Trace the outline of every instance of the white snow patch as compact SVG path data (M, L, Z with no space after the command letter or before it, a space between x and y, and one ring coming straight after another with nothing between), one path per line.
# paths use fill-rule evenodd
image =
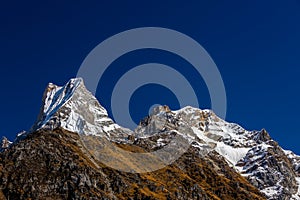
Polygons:
M262 190L260 191L263 193L268 197L273 197L279 195L277 194L281 194L282 190L282 186L274 185L276 186L273 186L265 188Z
M235 166L239 160L240 160L245 157L247 153L250 149L251 148L234 148L221 142L218 142L216 147L215 150L220 154L226 158L231 164Z
M165 144L164 139L160 138L157 140L157 144L160 146L166 145Z
M103 126L103 130L106 132L107 132L120 128L120 126L116 124L111 124L108 126Z
M300 200L300 177L296 177L296 180L298 184L298 192L292 196L292 199L295 200Z
M218 145L214 148L220 155L221 155L225 157L228 162L230 162L231 165L235 166L239 160L240 160L245 157L250 148L235 148L231 146L227 145L222 142L217 142L214 140L209 138L205 135L203 131L200 130L195 127L192 127L192 129L199 139L200 139L207 143L214 143Z

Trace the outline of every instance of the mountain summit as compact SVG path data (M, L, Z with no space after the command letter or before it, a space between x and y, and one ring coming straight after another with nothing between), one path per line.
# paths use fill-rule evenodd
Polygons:
M43 96L43 105L37 120L31 131L35 131L41 129L46 129L53 130L59 127L69 131L81 134L95 134L98 136L110 137L109 131L110 132L115 129L120 129L121 127L113 122L108 116L107 112L100 104L97 100L86 88L81 78L76 78L70 80L64 87L60 87L50 83L46 89ZM127 133L129 130L122 129Z
M134 131L121 127L110 119L105 109L86 88L81 78L72 79L64 86L60 87L50 83L44 92L41 111L36 122L28 132L20 134L12 144L3 137L0 158L0 199L183 199L267 199L300 200L300 157L289 151L282 149L264 129L260 131L248 131L236 124L224 121L210 110L203 110L191 107L186 107L176 111L170 110L168 106L162 106L155 108L151 115L145 117ZM157 168L156 161L161 161L166 164Z

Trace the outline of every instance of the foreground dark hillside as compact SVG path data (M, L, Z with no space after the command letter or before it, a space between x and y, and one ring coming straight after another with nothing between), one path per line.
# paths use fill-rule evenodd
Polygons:
M90 155L81 143L77 134L60 129L56 129L53 131L48 131L42 130L31 134L2 153L0 159L0 199L112 199L224 199L228 200L233 199L265 199L261 193L244 178L229 167L223 158L219 155L213 152L203 157L198 154L197 149L192 147L175 163L160 170L154 172L141 174L120 172L96 162ZM118 144L118 146L129 151L146 151L143 147L132 144Z

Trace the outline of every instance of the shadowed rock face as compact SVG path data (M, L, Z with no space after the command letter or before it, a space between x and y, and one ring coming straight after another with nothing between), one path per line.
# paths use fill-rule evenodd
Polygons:
M209 153L204 157L200 156L199 149L191 147L176 163L154 172L141 174L120 172L103 165L93 159L82 144L78 134L61 129L56 129L52 131L48 130L43 130L29 134L25 139L15 144L8 150L1 154L0 167L0 188L2 188L3 195L8 199L183 199L265 199L261 193L244 178L238 174L235 170L229 167L227 163L221 156L214 152ZM150 142L146 139L143 145L127 144L114 144L119 146L118 147L128 151L137 152L145 152L148 150L141 146Z
M60 87L53 84L49 84L44 94L42 108L37 120L30 132L21 132L13 143L3 139L0 157L0 199L185 199L265 199L296 200L300 199L300 157L289 151L283 150L270 136L264 129L260 131L248 131L236 124L227 122L221 119L210 110L203 110L190 107L186 107L176 111L171 111L168 106L161 106L154 109L151 115L145 117L134 131L122 127L115 123L108 116L106 111L97 100L85 87L82 79L71 79L65 86ZM163 160L163 165L158 162Z

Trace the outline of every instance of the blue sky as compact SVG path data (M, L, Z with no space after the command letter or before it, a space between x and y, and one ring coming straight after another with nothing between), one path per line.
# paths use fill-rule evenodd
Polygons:
M299 82L300 68L300 2L296 0L280 1L194 1L176 2L168 1L132 1L128 2L121 1L36 1L2 2L0 8L0 71L1 75L0 84L1 94L0 103L1 117L0 135L6 135L12 140L18 131L29 129L37 117L41 104L41 97L48 82L53 82L62 86L70 77L75 77L82 62L89 52L102 41L111 36L127 29L150 26L170 28L184 33L199 42L209 53L217 65L225 83L227 95L227 120L235 122L250 130L266 128L274 139L278 141L284 148L291 149L300 155L300 131L299 127L300 99L300 86ZM161 51L144 51L130 52L114 62L99 85L101 92L97 92L97 97L105 107L109 107L109 95L115 79L121 75L122 70L117 70L119 66L130 66L154 61L176 67L189 65L177 57ZM174 108L178 108L178 103L170 91L158 85L147 85L142 87L133 95L130 107L132 116L136 120L147 113L148 105L155 103L167 103ZM206 86L200 78L196 89L201 109L211 106ZM167 94L163 99L147 98L147 91ZM186 70L186 76L193 72Z

